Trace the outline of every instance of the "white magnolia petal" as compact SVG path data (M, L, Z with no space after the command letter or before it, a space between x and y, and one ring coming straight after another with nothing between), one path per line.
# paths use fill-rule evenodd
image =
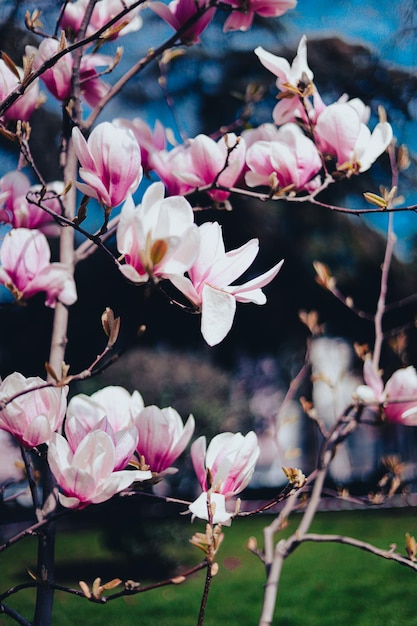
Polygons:
M221 524L229 526L231 523L232 514L227 512L225 508L225 497L221 494L213 493L209 495L213 513L212 520L214 524ZM189 505L189 509L193 516L204 520L208 520L208 494L204 491L194 502Z
M204 285L202 292L202 309L201 330L202 334L208 345L212 346L216 345L222 341L230 330L232 326L236 308L236 300L232 295L221 290L212 288L208 285Z

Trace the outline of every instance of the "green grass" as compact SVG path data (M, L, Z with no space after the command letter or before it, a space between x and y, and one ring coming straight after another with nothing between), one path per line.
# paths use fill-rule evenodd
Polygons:
M285 562L274 623L280 626L380 626L417 626L416 596L417 572L348 546L305 543ZM102 606L92 604L82 599L60 592L56 594L53 626L72 626L80 624L87 626L192 626L196 625L205 572L200 572L183 584L155 590L132 597L119 599ZM226 536L218 556L220 571L213 581L206 613L205 626L250 626L258 623L262 600L262 586L265 581L262 563L244 548L249 536L256 536L262 546L262 528L270 518L238 519L225 532ZM83 579L91 583L94 577L129 577L146 582L142 576L135 576L146 564L137 560L130 570L128 559L119 552L113 552L103 547L100 535L89 529L58 534L57 549L57 582L77 587L78 580ZM369 541L381 548L389 548L390 544L397 543L399 552L405 553L404 536L406 532L417 536L417 514L411 510L375 511L322 513L317 516L312 529L316 532L346 534ZM26 567L34 568L35 542L28 538L1 555L1 589L28 580ZM10 598L9 605L19 610L30 620L32 613L33 592L25 591ZM191 533L202 530L202 524L195 523L191 526L187 517L181 524ZM199 562L200 554L196 548L190 553L187 548L186 558L190 564ZM299 518L295 517L282 536L293 531ZM2 616L0 626L14 624L10 618Z

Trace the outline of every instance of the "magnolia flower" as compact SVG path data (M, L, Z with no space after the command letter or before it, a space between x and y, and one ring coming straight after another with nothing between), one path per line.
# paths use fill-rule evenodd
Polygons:
M359 401L369 404L382 404L385 400L384 384L380 374L371 358L366 358L364 362L363 373L365 385L361 385L356 389L355 396Z
M64 437L56 433L52 437L48 450L48 461L51 469L62 491L59 495L60 504L68 508L83 508L89 504L97 504L108 500L115 494L127 488L135 481L149 480L152 476L150 471L129 470L115 471L116 458L115 447L111 437L107 433L100 430L94 430L86 435L74 452Z
M231 5L234 9L227 19L224 25L224 31L238 30L245 31L249 29L252 24L255 14L265 17L278 17L296 6L298 0L249 0L242 5L241 0L225 0L226 4Z
M172 0L168 5L158 1L150 3L150 8L166 22L177 32L199 11L205 8L207 4L205 0ZM215 12L215 7L205 9L202 13L180 36L182 42L186 44L198 43L201 34L212 20Z
M234 133L227 133L217 142L205 135L201 134L190 140L188 145L184 148L184 152L188 152L189 168L179 167L176 162L172 169L174 175L194 188L210 185L215 182L222 186L231 187L236 181L244 167L246 147L243 137L238 138ZM216 201L224 201L231 193L227 191L214 189L207 193Z
M114 430L117 432L129 426L132 422L134 418L144 407L144 402L140 393L136 390L131 394L124 388L120 386L107 386L97 391L90 396L91 400L98 404L102 407Z
M170 150L162 150L152 152L150 159L151 168L159 177L166 187L167 195L172 196L183 195L195 189L196 187L182 179L183 172L193 172L193 167L190 156L191 154L185 145L179 145Z
M80 67L80 78L81 96L91 107L95 107L106 94L109 90L109 85L100 79L100 73L96 68L108 66L109 68L113 67L115 63L113 57L99 54L86 54L82 56Z
M53 220L52 216L40 207L35 204L31 203L27 200L27 193L37 194L42 190L40 185L30 185L29 179L21 172L16 170L8 173L0 179L0 186L1 194L0 196L3 200L0 205L0 222L9 223L14 228L21 228L38 229L48 235L57 235L59 232L59 227ZM48 184L47 189L42 198L42 205L47 207L56 214L61 214L61 206L57 196L63 191L64 185L61 181L55 181Z
M271 123L265 123L254 128L246 129L242 131L241 136L244 138L247 150L255 143L262 141L270 142L280 139L280 132L276 125Z
M0 428L12 434L23 447L32 448L44 443L48 443L52 436L52 433L60 427L65 416L68 387L45 387L46 383L43 379L36 377L25 378L22 374L16 372L6 377L0 385L0 403L19 393L24 392L9 403L0 411Z
M95 198L106 208L113 208L125 200L129 193L133 193L137 189L142 177L142 173L140 149L134 135L128 129L118 128L107 121L97 126L86 141L78 127L73 128L72 137L76 154L81 166L79 173L85 183L77 183L78 189L86 195Z
M68 99L71 93L71 86L73 63L72 55L69 53L63 56L58 60L49 68L44 71L41 76L42 80L52 95L59 100L64 101ZM47 38L42 40L38 48L31 46L27 46L25 51L28 58L34 57L34 70L38 70L44 62L56 54L58 50L59 42L52 38Z
M301 98L297 95L280 99L274 108L273 113L273 119L276 125L280 126L289 122L299 122L301 119L306 125L315 124L319 116L326 107L316 88L311 98Z
M385 393L386 399L385 414L388 420L406 425L417 426L417 373L414 367L410 366L409 367L400 369L395 372L387 382L385 386Z
M206 449L206 436L199 437L191 446L191 457L195 473L203 491L222 494L226 500L239 493L248 485L252 477L260 451L255 433L251 430L245 437L240 433L225 432L215 436ZM208 470L210 478L208 483Z
M165 129L162 123L157 119L153 130L140 118L135 118L131 121L127 119L117 118L112 121L115 126L128 129L133 133L140 147L142 166L146 175L153 169L152 161L152 157L154 153L165 150L166 144L166 140Z
M347 174L367 171L377 158L386 150L392 139L393 135L391 125L386 122L378 123L372 133L361 120L363 113L355 103L336 102L326 107L318 117L315 129L315 136L317 144L322 153L335 157L337 169L347 172Z
M204 338L211 347L223 340L232 326L237 302L263 304L267 301L261 288L269 283L279 271L282 265L282 261L260 276L256 277L241 285L232 284L253 262L259 250L259 242L254 238L239 248L226 253L222 237L221 226L217 223L206 223L199 227L200 235L200 249L197 259L188 271L189 278L184 276L176 275L169 276L172 283L192 302L200 309L202 314L201 325L201 331Z
M114 62L111 57L98 54L86 54L82 56L80 67L80 74L81 94L89 105L94 107L105 94L109 88L99 77L96 67L110 65ZM41 73L41 79L54 97L65 102L70 98L72 91L72 82L73 60L71 53L67 53ZM43 64L57 53L59 49L59 42L52 38L46 38L40 43L39 48L32 46L26 46L26 57L34 57L34 70L38 70Z
M21 96L17 99L15 103L4 112L3 117L6 120L20 120L25 121L29 120L39 101L39 82L37 78L30 85ZM4 100L20 83L16 75L5 63L1 58L0 61L0 101ZM19 67L15 66L19 75L23 78L23 69Z
M194 431L195 424L192 414L184 425L178 413L171 407L160 409L155 406L147 406L135 417L135 424L139 434L139 439L137 447L137 452L153 473L175 473L177 470L171 466L184 450L188 444Z
M45 306L54 308L57 300L66 305L72 305L77 298L74 280L68 268L62 263L50 263L50 249L47 239L40 231L23 228L13 229L5 235L0 251L0 283L8 287L17 300L25 300L40 292L46 292Z
M191 446L191 457L196 474L203 492L189 507L190 512L195 516L206 520L210 519L208 508L210 505L212 522L230 525L233 514L226 511L225 504L226 500L239 493L249 484L260 452L256 434L252 431L245 436L240 433L235 434L228 432L222 433L214 437L206 450L206 438L203 436L197 439Z
M162 183L155 183L146 190L140 205L136 207L131 196L123 205L117 230L117 248L124 256L125 264L119 266L122 273L130 280L134 282L144 282L151 278L163 277L168 274L182 274L190 267L197 257L199 244L199 229L193 222L194 218L192 208L186 199L180 196L174 196L164 199L164 187Z
M118 14L134 3L134 0L99 0L95 4L87 31L88 36L95 31L100 29ZM89 0L77 0L74 2L68 2L65 7L60 23L61 29L70 30L72 34L77 34L81 26L88 4ZM139 30L142 26L142 19L138 14L141 6L137 6L118 20L101 36L113 39L120 35L124 35Z
M254 51L263 65L277 77L276 83L278 88L283 91L289 91L295 95L299 95L305 93L308 87L312 82L314 75L307 63L307 54L306 37L304 34L299 43L296 56L291 66L285 58L277 56L265 50L261 47L257 47Z
M111 436L115 449L115 459L114 470L124 469L134 454L138 441L138 433L133 421L133 415L143 409L143 399L136 390L131 396L123 387L110 386L102 389L90 397L83 394L78 394L71 399L68 405L67 416L65 424L65 434L73 453L88 433L97 430L101 430Z
M363 370L365 385L361 385L356 389L355 396L356 399L368 405L373 405L383 407L387 419L390 421L412 426L417 425L417 372L413 366L397 370L386 383L385 388L380 374L373 363L371 358L365 360Z
M314 143L304 135L300 128L296 124L288 123L280 128L274 141L257 141L247 150L246 162L251 171L246 173L245 180L248 186L254 186L263 185L282 188L289 187L297 191L312 191L320 185L320 179L316 176L322 167L322 161Z

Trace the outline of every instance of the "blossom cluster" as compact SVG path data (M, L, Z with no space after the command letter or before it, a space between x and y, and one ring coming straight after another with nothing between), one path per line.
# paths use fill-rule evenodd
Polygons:
M133 283L158 282L166 278L189 300L194 310L201 312L201 329L204 338L211 347L223 340L232 326L237 302L265 303L262 288L276 276L282 263L240 285L234 283L252 264L258 252L258 241L254 239L235 250L226 251L220 225L216 222L195 225L192 204L184 197L203 189L215 203L227 202L233 186L267 189L272 197L315 194L337 176L348 176L366 171L392 140L392 127L383 120L371 133L367 125L370 110L359 100L342 99L326 107L313 82L314 75L307 62L306 38L302 37L293 64L258 47L255 52L264 66L276 76L280 99L273 112L273 122L244 131L238 136L230 131L217 140L201 134L169 150L167 133L159 121L152 130L142 119L118 119L98 124L86 139L78 127L72 129L72 140L80 166L77 187L86 197L96 199L105 211L105 225L112 209L122 204L117 233L120 272ZM46 292L46 305L53 306L57 299L66 304L76 301L75 289L64 269L50 263L41 234L34 235L23 231L20 235L12 235L14 255L6 239L1 252L0 282L8 287L18 299L27 298L41 290ZM51 228L50 220L61 212L57 183L51 184L52 195L41 193L41 201L28 203L28 198L37 192L20 172L6 174L0 182L0 218L16 228ZM53 96L65 101L71 92L72 58L68 53L40 75ZM99 54L82 56L81 75L85 66L89 77L82 80L84 98L93 106L106 91L92 67L104 60ZM66 6L63 18L64 27L76 33L86 3L80 0ZM37 50L28 50L37 68L58 51L58 41L44 39ZM105 4L110 13L103 17L104 3L97 2L90 27L98 29L120 9L118 2ZM136 207L133 197L144 174L160 179L145 190L140 204ZM26 257L41 248L42 261L28 264ZM127 22L133 28L141 27L136 8ZM174 6L184 20L190 7L179 2ZM112 34L119 36L128 27L124 20ZM44 277L53 275L56 280L50 289ZM155 10L164 14L174 8L172 4ZM291 3L283 2L280 9L287 10ZM201 19L209 14L202 10Z
M80 508L105 501L136 482L160 480L163 476L177 471L173 464L184 451L189 443L195 428L194 416L190 415L185 424L173 407L159 408L155 405L145 406L142 397L137 390L131 394L124 388L116 386L105 387L89 396L82 394L74 395L67 405L68 387L58 387L48 384L39 377L26 378L15 371L0 384L0 428L12 434L22 447L29 449L48 443L48 463L60 489L59 500L66 508ZM228 522L232 516L225 511L224 500L242 491L250 481L259 453L256 435L252 432L244 437L239 433L222 433L214 438L206 451L205 436L195 440L191 450L192 460L203 494L189 507L192 514L207 520L207 507L201 504L209 492L220 501L214 521ZM211 474L211 485L207 479L207 472Z
M119 266L124 276L134 283L169 279L202 314L202 334L209 345L214 345L223 340L232 326L237 302L265 303L266 299L261 289L273 279L283 265L281 261L267 272L240 285L233 283L253 262L259 250L258 239L253 239L238 249L226 252L220 225L216 222L206 223L199 227L194 222L194 211L185 197L177 195L166 196L163 182L153 183L145 192L141 204L135 207L132 195L142 179L141 153L140 145L131 129L104 122L96 127L86 141L78 128L73 129L74 148L81 165L79 172L82 181L76 184L86 196L96 198L107 211L123 202L117 232L117 248L123 259ZM0 251L0 283L6 285L18 299L25 299L40 291L45 291L47 295L46 304L53 307L57 299L66 304L72 304L76 298L74 284L65 268L59 264L49 262L49 247L43 234L36 228L32 231L21 227L22 223L35 226L42 225L38 207L25 211L29 184L19 171L5 176L0 183L3 194L4 209L1 216L15 227L6 237ZM209 160L210 154L196 150L196 164L200 155L202 167L211 162L211 178L221 169L225 156L224 151L214 163ZM57 214L59 209L57 198L53 198ZM25 197L20 191L22 187L27 192ZM207 137L207 143L216 145Z

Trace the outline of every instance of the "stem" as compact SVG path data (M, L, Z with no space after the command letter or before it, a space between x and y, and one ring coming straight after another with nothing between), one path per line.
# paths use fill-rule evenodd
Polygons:
M383 338L382 323L383 316L386 310L386 299L388 275L392 259L394 246L396 239L394 231L394 214L390 213L388 218L387 241L384 260L382 269L380 295L378 300L377 309L375 317L375 343L373 357L373 364L377 370L379 365ZM392 144L388 150L392 175L391 178L391 187L396 189L398 185L399 173L396 161L395 151ZM392 208L393 202L391 197L388 203L388 208Z
M388 222L387 243L382 268L380 294L377 305L377 310L375 316L375 342L373 356L373 362L377 370L379 368L379 364L383 339L382 321L385 310L385 304L386 300L388 276L393 254L394 245L396 238L393 227L394 214L390 213L388 217Z
M211 570L211 565L212 564L208 563L206 572L206 576L203 594L199 614L198 619L197 626L203 626L204 619L207 602L208 596L210 589L211 583L213 578Z
M39 535L38 540L38 556L37 561L38 571L37 573L42 582L38 585L37 590L35 613L33 621L33 626L47 626L51 625L54 594L54 588L47 583L54 580L54 575L55 555L54 551L55 545L55 534L56 526L55 522L50 522L42 531ZM42 474L43 478L43 497L44 501L52 494L56 484L45 458L45 466Z
M67 342L68 308L57 300L55 311L49 362L53 369L59 374L64 360L65 350ZM60 246L60 259L68 268L72 273L74 270L74 230L70 227L65 227L61 229ZM70 141L64 179L65 185L71 180L76 180L77 166L77 158L71 142ZM70 219L75 216L76 196L76 189L74 184L65 196L65 209L66 217Z
M38 540L38 576L44 584L40 583L37 589L35 612L33 626L47 626L51 625L54 594L54 587L50 583L54 583L55 547L55 536L56 526L55 522L51 522L40 532ZM53 370L60 374L65 358L69 312L67 307L58 301L56 305L50 351L49 362ZM60 261L67 266L73 276L74 270L74 229L64 226L61 230L60 243ZM54 504L54 491L56 487L56 481L45 458L42 476L43 480L43 500L44 504L48 501L50 509ZM77 172L77 158L71 141L69 140L64 172L64 182L66 186L70 180L76 180ZM74 62L73 87L75 98L74 110L80 117L79 99L77 95L79 91L79 67L82 51L81 47L77 52ZM65 198L65 213L67 218L71 219L75 215L76 201L76 188L73 184ZM95 3L90 0L83 22L83 27L85 30L88 24L89 15Z
M31 462L30 456L27 450L21 446L21 453L25 466L25 468L34 506L37 520L39 521L42 517L40 510L41 509L40 505L39 500L36 482L34 475L33 468Z

